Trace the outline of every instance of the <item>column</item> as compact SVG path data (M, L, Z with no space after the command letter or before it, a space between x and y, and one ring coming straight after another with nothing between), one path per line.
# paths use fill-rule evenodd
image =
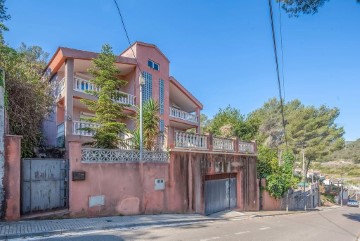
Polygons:
M68 143L70 140L72 135L72 131L73 109L73 96L74 74L74 59L67 59L65 63L65 94L64 101L65 107L64 105L65 110L64 112L65 134L65 147L67 151L68 149Z
M21 173L21 136L12 136L8 135L5 139L6 144L5 149L5 175L4 179L5 195L5 208L6 206L5 215L5 220L16 220L20 219L20 201L21 191L20 187Z

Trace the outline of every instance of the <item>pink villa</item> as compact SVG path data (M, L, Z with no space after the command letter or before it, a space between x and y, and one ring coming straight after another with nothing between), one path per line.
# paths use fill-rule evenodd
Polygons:
M139 151L125 148L112 150L88 148L81 144L92 139L92 133L79 129L92 124L83 121L82 117L93 115L80 99L96 99L85 91L97 88L88 80L92 78L87 71L92 65L92 59L97 57L97 53L61 47L55 53L48 65L45 75L53 86L55 102L53 115L44 122L44 133L49 145L66 148L66 159L23 159L20 166L19 148L21 139L17 137L7 137L5 180L17 180L17 182L6 182L7 204L6 219L15 220L24 215L56 209L65 209L71 217L83 217L107 215L123 215L169 213L195 213L208 214L231 208L242 210L259 210L259 185L256 173L256 142L245 142L235 138L225 138L200 133L200 115L203 105L169 73L169 60L155 45L140 42L136 42L117 57L116 64L121 71L121 77L129 83L121 90L126 96L115 101L128 105L125 109L127 116L134 116L139 102L139 65L145 80L143 91L144 100L152 98L160 104L160 118L159 129L163 134L159 142L162 148L155 151L145 151L142 161L139 157ZM132 118L122 120L131 131L135 127ZM195 132L185 132L193 128Z
M143 99L146 100L152 98L158 102L160 106L160 119L159 130L165 134L165 147L170 147L174 139L166 133L172 133L175 131L185 131L194 128L198 134L200 130L200 112L203 106L196 98L173 77L169 73L170 62L166 56L154 45L141 42L136 42L122 53L116 58L116 64L121 71L121 79L125 80L129 83L121 90L126 96L117 100L118 102L128 105L125 109L125 114L134 116L136 112L135 108L139 105L139 97L140 93L139 78L140 71L136 66L136 60L140 68L143 72L145 83L143 87ZM78 129L92 125L81 120L83 116L93 115L80 100L83 99L92 99L96 98L85 91L97 88L88 80L92 78L87 71L92 65L91 60L97 56L97 53L67 48L59 47L54 55L48 64L47 72L51 80L55 87L56 103L55 112L54 116L47 121L45 125L45 131L48 144L54 146L62 146L70 141L75 141L85 142L90 140L92 134ZM135 128L133 119L127 118L122 121L127 124L128 129L132 130ZM133 51L136 58L133 56Z

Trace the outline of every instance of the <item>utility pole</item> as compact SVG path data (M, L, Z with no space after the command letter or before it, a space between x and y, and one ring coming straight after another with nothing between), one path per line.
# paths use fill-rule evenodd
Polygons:
M302 158L303 156L302 160L303 159L302 163L303 167L303 176L304 188L304 192L305 190L305 183L306 179L305 166L305 152L303 148L302 150Z
M302 147L303 163L303 187L304 203L304 208L305 212L307 208L307 203L306 190L305 186L306 180L305 163L305 153L304 146Z
M342 175L343 175L341 172L341 208L343 205L343 182Z

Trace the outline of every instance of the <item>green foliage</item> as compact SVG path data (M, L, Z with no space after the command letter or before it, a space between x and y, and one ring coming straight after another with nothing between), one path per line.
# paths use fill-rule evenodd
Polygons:
M346 143L345 147L343 149L333 152L327 159L326 157L326 161L333 161L346 160L350 160L356 164L360 164L360 139L357 140L352 142L350 142Z
M335 121L339 114L339 109L335 108L329 108L325 106L321 106L317 108L313 106L305 106L298 100L294 100L284 104L286 124L286 131L289 147L295 155L300 155L303 147L307 161L307 168L311 161L325 158L334 151L342 148L344 144L343 133L344 135L344 128L336 126ZM281 119L280 104L278 100L274 98L265 103L262 107L256 110L250 114L249 119L254 119L258 121L259 125L259 130L257 134L257 139L259 144L268 146L275 149L285 150L285 139Z
M144 148L148 150L154 150L155 147L157 142L157 139L159 135L159 120L160 122L159 112L160 108L158 102L153 100L154 99L150 99L144 103L143 106L143 138ZM138 109L137 116L137 128L133 133L133 141L135 145L135 148L139 149L140 147L140 135L139 131L140 121L140 116L139 111Z
M22 157L34 157L34 148L39 146L42 141L42 123L45 117L51 112L51 108L53 104L53 99L51 95L51 88L47 81L41 81L42 73L46 65L47 53L43 52L41 48L37 46L33 46L29 47L24 44L17 50L0 44L0 67L4 69L6 74L5 79L6 94L7 98L6 104L8 120L8 129L10 134L23 136L21 152Z
M278 199L282 197L290 188L295 188L299 180L293 175L294 161L294 155L290 152L286 151L282 156L283 165L278 165L274 168L273 169L271 174L266 177L267 182L266 183L266 189L269 193L272 196Z
M276 151L266 146L259 146L258 149L258 154L257 171L259 178L265 178L275 172L277 168L278 164L278 160Z
M323 6L325 3L329 1L330 0L277 0L277 1L282 3L282 8L290 15L288 16L293 16L298 17L301 13L304 14L313 14L317 13L319 8Z
M275 0L278 2L283 5L282 6L282 7L290 17L299 17L301 13L302 14L316 14L318 11L325 3L329 1L330 0ZM360 3L360 0L356 0L357 3Z
M92 100L82 99L81 101L86 104L91 111L95 112L95 116L86 118L86 121L99 124L99 127L87 128L82 128L90 131L94 131L94 141L88 144L98 148L107 148L111 149L115 148L119 145L125 145L122 140L121 135L127 133L126 124L119 121L125 117L123 110L124 105L113 100L124 96L118 90L122 87L127 84L127 81L119 79L120 71L115 64L116 57L113 53L110 45L103 45L101 53L93 61L94 66L88 71L94 77L89 81L101 89L97 90L88 91L88 92L98 97L98 100Z
M210 119L204 114L200 114L200 123L201 133L208 133L209 131Z
M5 0L0 0L0 44L3 45L4 43L3 33L4 31L8 31L8 29L4 24L5 21L10 19L10 14L9 16L6 12L7 8L5 6Z
M229 106L224 109L220 108L218 113L214 117L213 119L209 121L206 130L212 133L217 136L228 137L234 137L234 136L238 137L242 140L252 140L257 132L258 126L257 119L251 119L247 120L240 112L241 111L237 109Z

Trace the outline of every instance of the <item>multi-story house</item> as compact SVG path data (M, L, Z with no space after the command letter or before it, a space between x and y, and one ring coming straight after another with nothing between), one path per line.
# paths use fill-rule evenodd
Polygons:
M183 131L194 128L198 134L200 130L200 112L204 106L196 98L173 77L169 73L170 61L156 45L140 42L136 42L116 57L116 65L121 71L120 78L129 82L120 91L124 93L125 97L114 100L127 105L124 112L128 116L135 116L136 108L139 104L140 88L139 77L141 69L145 82L143 89L143 102L151 98L159 102L160 109L160 117L159 130L165 135L165 146L172 146L175 131ZM97 53L67 48L59 47L48 64L46 74L53 86L56 101L53 114L44 124L45 136L48 144L54 146L66 146L69 141L77 140L83 143L90 141L93 133L80 129L94 124L84 122L82 117L94 115L80 99L96 99L96 97L89 94L85 91L98 88L89 81L92 77L87 71L92 65L92 59L97 57ZM131 118L127 118L121 121L127 124L128 130L133 130L136 122Z

